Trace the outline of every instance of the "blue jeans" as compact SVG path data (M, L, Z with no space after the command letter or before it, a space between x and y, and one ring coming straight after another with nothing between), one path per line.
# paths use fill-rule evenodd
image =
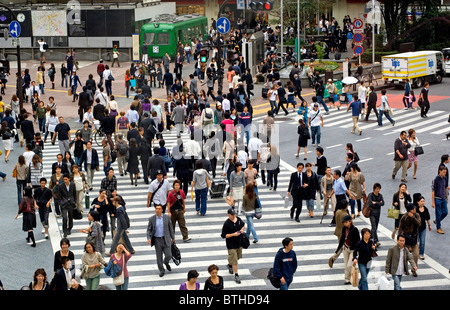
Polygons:
M394 290L402 290L402 287L400 286L402 278L402 275L392 275L394 282Z
M65 86L64 85L64 83L66 88L67 88L68 82L68 77L69 76L66 75L62 76L61 83L61 87Z
M44 84L39 84L39 88L41 92L41 94L44 94Z
M76 85L72 85L71 87L73 96L73 101L75 101L76 97L76 93L77 87Z
M359 264L358 262L358 266L360 273L361 277L358 284L358 289L361 290L368 290L368 283L367 279L369 272L371 264L371 261L370 261L366 264Z
M285 282L286 282L285 284L281 284L280 289L281 290L288 290L289 287L293 280L293 277L288 277L284 276Z
M200 211L201 216L202 215L205 215L207 206L207 198L208 188L206 187L207 188L195 190L195 195L196 211Z
M105 89L106 91L108 96L110 96L112 93L112 81L110 80L105 80Z
M321 104L322 104L322 105L327 113L328 111L329 113L329 110L325 102L324 101L322 96L317 96L317 102Z
M276 101L269 100L270 105L272 114L275 114L273 113L277 110L277 106Z
M255 241L257 241L259 240L254 227L253 220L254 214L246 214L247 224L247 232L246 232L248 236L250 236L250 232L252 233Z
M317 136L317 144L320 144L321 131L321 127L319 126L311 126L311 132L312 144L315 144L316 138Z
M1 178L5 178L7 175L4 173L0 171L0 176Z
M105 166L103 166L103 170L105 174L105 176L108 176L108 170L111 166L111 162L107 162L107 165Z
M388 111L383 110L379 110L378 117L378 125L381 126L382 126L382 121L383 115L386 116L387 119L392 123L394 123L394 121L390 116Z
M352 214L354 215L355 213L355 200L350 199L351 213ZM356 200L358 211L359 212L361 212L361 200L359 199L360 200Z
M420 231L419 232L419 255L422 256L424 255L425 246L426 234L426 230L427 230L426 228Z
M434 199L435 205L435 209L436 225L437 229L441 228L441 222L447 215L448 214L447 203L446 199L440 199L436 198Z
M43 134L45 133L45 128L46 118L44 117L45 118L40 119L42 118L38 118L39 128L40 131L42 135Z
M27 184L27 181L25 180L16 180L17 189L17 193L18 203L19 205L21 201L23 196L23 191ZM2 176L1 173L0 176Z

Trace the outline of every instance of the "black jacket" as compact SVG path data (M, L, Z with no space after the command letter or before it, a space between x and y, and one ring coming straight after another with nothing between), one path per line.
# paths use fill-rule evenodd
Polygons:
M350 227L350 231L347 237L348 238L350 239L350 250L354 250L357 244L360 240L360 235L358 229L354 226L353 225ZM341 236L339 242L338 249L337 247L336 253L337 253L339 249L343 246L346 240L346 235L345 233L347 228L344 226L343 225Z

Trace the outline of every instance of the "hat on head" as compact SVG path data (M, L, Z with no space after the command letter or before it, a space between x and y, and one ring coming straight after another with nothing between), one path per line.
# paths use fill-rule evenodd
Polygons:
M157 170L156 173L156 175L163 174L162 170Z
M348 221L352 220L352 217L349 215L347 215L343 218L342 223L344 223Z
M235 215L235 212L233 208L229 208L227 212L227 214L234 215Z

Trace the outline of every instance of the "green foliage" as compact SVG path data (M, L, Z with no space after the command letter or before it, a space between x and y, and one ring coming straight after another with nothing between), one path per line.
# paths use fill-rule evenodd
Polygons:
M334 71L339 68L339 64L337 62L327 61L319 61L318 63L314 63L313 66L314 66L314 70L319 72L321 74L325 73L327 71Z
M325 53L324 42L317 42L316 44L315 42L315 47L317 52L317 56L320 60L324 58Z
M398 51L379 51L375 50L375 61L377 62L381 62L381 60L382 56L386 56L398 53ZM361 62L366 63L371 63L372 61L372 51L373 50L369 49L362 54L361 55Z

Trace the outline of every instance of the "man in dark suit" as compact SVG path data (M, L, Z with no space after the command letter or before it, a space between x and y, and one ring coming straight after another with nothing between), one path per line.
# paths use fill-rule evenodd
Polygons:
M157 261L158 268L160 272L158 276L163 277L165 273L165 270L163 264L164 263L168 271L171 271L171 266L170 268L169 262L172 257L171 248L172 242L175 242L175 235L170 216L166 214L163 214L163 209L161 205L155 205L155 215L149 218L149 223L147 229L147 243L152 246L155 246ZM163 252L164 254L164 261L163 258Z
M376 108L377 99L377 95L375 91L373 86L370 86L370 91L367 102L367 112L365 117L365 121L368 121L369 116L372 109L375 112L377 120L378 118L378 112Z
M66 163L62 162L63 158L63 156L62 154L58 154L57 157L57 162L53 163L52 166L52 174L55 174L56 172L56 168L57 166L61 167L61 173L64 174L69 173L69 171Z
M152 98L152 92L147 80L144 80L143 84L141 90L142 88L142 94L143 96L148 98Z
M293 204L290 210L290 216L292 220L294 217L294 211L296 211L295 216L295 220L300 223L299 217L302 210L302 202L304 194L304 189L307 185L302 181L305 177L303 170L304 166L303 163L297 163L297 172L293 172L291 175L288 187L287 196L292 195L293 199Z
M73 226L73 210L76 205L76 190L74 182L70 182L70 175L66 173L63 177L64 184L60 185L58 190L60 201L60 206L63 219L63 223L62 227L65 238L66 236L71 234L71 230Z
M26 144L30 143L33 141L35 133L33 122L28 119L29 115L30 114L26 113L23 115L24 119L20 124L20 128L22 132L23 138L26 142Z
M160 149L159 147L155 147L153 150L153 154L148 160L147 167L148 175L152 181L156 179L156 172L160 169L163 173L164 178L167 178L167 174L164 159L164 157L158 154Z
M182 70L184 59L184 58L178 51L177 54L175 61L175 73L176 77L181 77L182 75Z
M87 86L83 86L82 90L84 90L78 94L78 104L79 108L78 113L79 111L80 124L83 120L83 117L85 112L87 112L88 108L90 105L90 96L88 92L87 91Z
M61 259L62 267L55 273L53 278L50 284L50 289L53 290L67 290L71 289L72 276L70 271L71 263L70 258L64 255Z

